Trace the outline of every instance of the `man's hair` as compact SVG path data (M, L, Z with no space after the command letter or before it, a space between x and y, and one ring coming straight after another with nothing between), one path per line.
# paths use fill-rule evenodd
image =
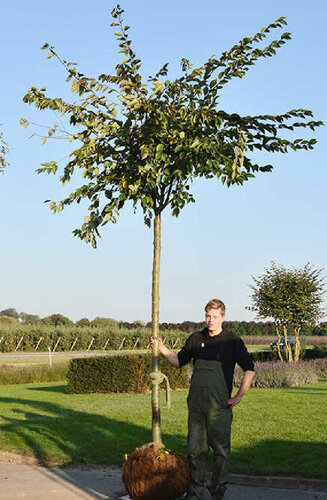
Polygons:
M211 309L217 309L221 310L222 313L225 314L225 305L221 300L217 299L212 299L206 304L205 309L206 312Z

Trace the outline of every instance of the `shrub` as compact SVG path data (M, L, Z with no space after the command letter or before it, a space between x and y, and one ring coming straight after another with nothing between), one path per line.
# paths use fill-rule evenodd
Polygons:
M322 346L315 345L313 349L307 350L306 354L306 358L309 359L327 358L327 345L320 345Z
M150 387L150 380L149 373L151 372L152 360L150 353L149 355L136 355L102 356L73 359L70 362L67 377L69 383L67 391L71 393L117 392L147 392ZM188 387L189 376L186 367L179 370L175 369L166 361L162 358L161 363L161 371L167 375L172 389Z
M314 369L317 374L318 378L327 378L327 360L322 358L320 359L315 359L311 361L310 362Z
M296 363L290 363L278 361L274 362L256 362L255 365L256 375L252 385L259 388L278 387L295 387L315 383L322 374L326 372L327 366L315 362L320 360L316 360L314 361L300 361ZM238 366L235 371L234 384L235 387L239 387L243 375L242 371Z
M265 351L261 351L253 352L252 351L251 356L254 362L259 362L257 361L265 362L276 361L276 362L280 360L277 350L275 349L276 350ZM300 353L300 359L305 359L306 357L306 350L302 350Z

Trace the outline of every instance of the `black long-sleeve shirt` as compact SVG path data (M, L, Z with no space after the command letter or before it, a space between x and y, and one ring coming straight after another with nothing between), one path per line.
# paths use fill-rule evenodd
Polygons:
M234 372L236 362L245 371L249 370L254 371L254 363L244 344L243 340L239 336L229 332L223 328L222 332L214 336L209 336L208 328L205 328L201 331L195 332L188 337L184 346L178 353L179 364L181 368L193 359L194 363L196 359L217 360L221 362L224 375L229 394L230 395L232 391Z

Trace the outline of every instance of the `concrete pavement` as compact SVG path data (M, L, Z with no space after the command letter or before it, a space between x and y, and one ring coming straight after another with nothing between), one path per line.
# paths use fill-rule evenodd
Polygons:
M111 466L59 468L50 468L33 465L6 463L0 463L0 500L91 500L128 498L122 482L120 468ZM292 478L259 478L252 476L231 475L230 480L234 483L229 485L225 500L327 500L327 481L303 480Z

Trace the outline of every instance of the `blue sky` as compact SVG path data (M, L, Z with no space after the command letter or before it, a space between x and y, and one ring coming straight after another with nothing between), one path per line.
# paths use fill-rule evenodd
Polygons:
M64 141L49 141L42 147L39 138L28 138L35 129L25 129L18 124L21 117L42 125L55 123L55 116L37 111L21 101L30 86L47 87L49 95L75 99L66 82L64 70L54 59L48 60L39 48L46 42L53 44L64 59L78 63L81 71L90 76L112 71L119 60L109 14L116 2L99 0L94 5L84 2L58 0L51 5L40 1L24 2L20 0L0 6L0 55L2 74L0 85L0 127L11 148L8 158L10 165L0 180L1 285L0 290L0 310L8 307L42 316L59 312L75 320L84 317L106 316L128 321L138 320L149 321L151 314L152 231L144 226L141 213L134 215L130 207L123 211L116 225L106 225L96 251L71 235L71 231L79 226L86 212L80 207L73 207L53 216L43 201L47 199L60 200L65 192L56 177L39 176L34 172L43 161L65 159L72 146ZM282 155L258 155L256 160L275 165L273 173L260 175L242 187L225 188L215 180L196 182L192 188L197 202L185 208L178 219L172 218L168 212L164 214L160 297L161 321L202 320L204 304L213 297L221 298L227 305L227 320L251 320L255 316L244 308L249 305L251 275L260 275L271 261L287 266L303 267L309 260L316 268L326 268L326 214L326 126L308 136L319 139L315 151ZM313 109L315 118L327 122L326 87L326 2L322 0L289 2L279 0L262 2L257 0L225 2L215 0L154 2L149 0L127 0L121 2L135 50L143 62L142 75L154 74L166 61L170 63L169 79L179 76L179 61L184 56L199 66L214 53L218 56L242 38L253 34L279 16L286 16L292 39L272 58L260 61L242 80L234 80L223 90L221 108L243 114L279 114L295 108Z

